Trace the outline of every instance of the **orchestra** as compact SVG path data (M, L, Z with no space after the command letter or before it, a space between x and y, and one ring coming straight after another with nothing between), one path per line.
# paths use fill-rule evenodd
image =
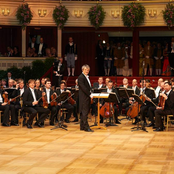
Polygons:
M55 126L58 119L66 122L67 123L81 121L80 130L84 130L90 132L92 132L87 121L89 112L96 119L98 114L97 105L98 101L95 97L90 99L92 93L114 93L120 99L111 105L110 105L113 109L111 114L114 120L114 124L121 124L119 117L125 115L136 121L131 124L136 124L141 121L146 127L151 127L155 129L154 131L163 131L164 127L161 116L168 114L173 114L173 87L173 78L171 81L165 81L161 78L159 78L156 88L153 89L149 79L141 79L139 84L136 79L132 79L132 85L130 86L127 78L123 78L123 84L118 87L114 85L114 82L108 77L104 78L99 76L98 80L91 85L90 79L87 77L90 69L88 65L84 65L82 72L78 79L75 80L74 86L67 87L67 81L62 80L58 88L54 89L49 78L35 79L37 80L30 79L25 85L23 79L18 79L15 85L13 79L8 79L8 87L2 86L0 90L0 110L3 114L2 121L2 126L19 126L19 113L24 119L23 125L30 129L33 127L34 118L36 118L36 122L34 123L34 127L44 127L44 121L49 118L49 126ZM119 89L132 90L134 94L142 100L143 104L140 106L137 105L136 100L134 96L120 97ZM58 100L59 96L64 92L68 92L67 98L63 101ZM65 119L60 116L60 109L63 108L67 110ZM99 99L100 105L100 110L108 104L103 99ZM104 118L101 114L99 123L104 124ZM72 122L71 117L75 117ZM149 122L147 125L147 118Z

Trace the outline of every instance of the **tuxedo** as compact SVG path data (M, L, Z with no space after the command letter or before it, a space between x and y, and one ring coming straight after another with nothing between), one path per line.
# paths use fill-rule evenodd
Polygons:
M35 48L35 52L38 53L38 45L36 43L33 43L33 45L32 45L32 42L28 44L28 46L29 48ZM33 46L33 47L32 47Z
M60 64L59 65L59 61L55 61L57 62L54 62L53 70L53 80L54 84L52 84L56 87L59 87L61 82L62 79L63 81L63 76L65 68L65 67L64 63ZM58 74L60 75L58 76L56 76L56 73L54 73L55 70L57 73Z
M83 73L78 77L79 91L79 112L81 116L80 127L81 130L87 130L89 127L88 121L87 120L89 111L90 111L91 100L90 96L91 92L91 87L90 83L87 79Z
M72 113L73 113L73 111L74 107L69 103L68 102L67 100L66 102L62 104L62 108L66 108L68 110L68 114L67 112L65 123L66 121L68 123ZM56 92L58 96L61 95L61 89L58 89ZM66 89L63 90L66 91Z
M60 106L56 105L58 106L51 106L50 103L52 101L51 96L52 96L54 92L51 88L48 92L45 87L44 89L43 87L43 90L46 94L46 99L48 103L48 109L51 111L50 122L51 125L54 125L54 120L56 117L60 108ZM48 95L49 97L50 98L47 97ZM47 94L48 93L50 94Z
M147 114L148 113L146 113L151 106L152 106L154 105L150 102L146 100L145 103L145 105L141 106L140 110L141 120L144 120L142 121L146 122L145 118ZM145 88L144 91L143 91L146 96L152 100L153 100L154 97L155 99L155 94L154 90L147 88Z
M166 101L165 102L164 110L160 109L155 110L155 124L157 128L159 128L163 129L163 122L161 117L163 116L170 115L174 115L174 91L173 93L172 89L168 95L168 97Z
M138 86L136 86L134 92L136 95L140 95L140 90ZM132 87L132 89L133 89L133 88Z
M41 43L40 44L38 44L38 46L37 46L37 53L38 53L38 56L41 56L41 57L46 56L46 48L47 48L47 45L44 42L41 50L40 50ZM42 51L40 52L40 51Z
M28 125L32 125L32 123L34 118L37 114L37 113L41 114L39 120L36 122L39 123L43 122L49 113L50 112L49 109L44 108L39 106L40 105L34 105L33 107L32 102L34 102L34 98L32 94L32 92L30 88L29 88L27 89L26 89L23 95L23 99L24 111L29 113L30 114L29 119L27 123ZM37 101L39 99L39 95L37 95L36 90L34 90L34 94Z

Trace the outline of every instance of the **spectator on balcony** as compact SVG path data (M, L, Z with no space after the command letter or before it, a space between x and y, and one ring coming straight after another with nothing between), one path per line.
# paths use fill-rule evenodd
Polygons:
M36 38L34 37L32 37L32 39L31 43L28 44L28 47L32 49L33 48L35 48L35 52L37 53L37 49Z
M6 57L13 57L13 50L9 45L7 48L7 52L5 54Z
M7 81L7 86L9 86L8 81L11 79L13 79L12 74L13 73L9 72L7 74L6 83Z
M40 44L38 44L38 56L41 57L46 56L46 49L47 47L45 43L44 42L43 38L41 36L40 40Z
M35 48L31 48L29 47L27 51L27 57L37 57L37 52L36 54Z
M46 57L52 57L50 48L46 48Z
M20 53L19 53L17 45L16 47L15 45L13 53L13 57L20 57Z
M52 57L57 57L57 53L55 48L53 47L51 47L51 53Z
M68 77L69 76L71 75L71 67L72 69L72 76L74 76L75 66L75 60L77 60L77 45L73 42L73 38L71 37L69 37L69 42L66 46L65 53L65 59L67 62Z

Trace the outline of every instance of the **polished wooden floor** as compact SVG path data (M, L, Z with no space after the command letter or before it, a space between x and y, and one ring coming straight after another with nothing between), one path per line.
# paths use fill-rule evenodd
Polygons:
M46 128L35 128L30 130L25 127L22 128L13 126L9 127L0 127L0 174L69 174L144 174L174 174L174 128L169 128L169 131L159 132L153 133L152 128L148 128L148 133L141 131L133 132L131 131L132 123L131 121L123 120L121 125L114 127L108 127L107 130L97 130L93 133L84 132L79 130L79 125L72 123L68 124L68 131L58 129L54 130L50 130L51 127L46 125Z

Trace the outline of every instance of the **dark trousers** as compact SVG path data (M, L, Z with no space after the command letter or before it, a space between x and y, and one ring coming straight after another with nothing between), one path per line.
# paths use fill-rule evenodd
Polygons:
M126 98L121 98L120 101L119 105L118 103L119 109L119 114L121 114L122 108L127 108L129 105L129 100Z
M79 105L75 104L74 103L73 110L73 114L76 120L77 119L78 121L78 116L77 113L78 115L78 110L77 106Z
M9 122L9 105L6 105L2 106L1 104L0 109L0 111L4 111L3 118L3 124L8 124Z
M90 110L90 104L86 104L85 107L84 106L80 114L80 119L81 117L80 124L80 129L84 129L85 130L89 128L88 119L87 121L88 117L88 114Z
M24 112L26 112L30 114L29 119L27 123L31 125L32 125L34 117L37 115L38 112L40 115L39 119L36 121L39 123L43 122L47 116L49 114L50 110L42 107L36 106L32 107L24 107Z
M60 106L53 106L49 105L48 109L51 111L50 122L53 123L54 123L54 119L55 119L60 108Z
M155 110L155 124L157 128L159 128L163 129L163 122L161 117L164 116L169 115L173 115L172 111L170 110L164 110L159 109Z
M12 117L11 115L11 122L18 124L18 112L20 108L21 110L21 106L19 104L15 104L15 105L11 106L11 110L15 109L14 110L14 116L11 112ZM14 106L14 108L12 107Z
M140 112L140 116L142 117L140 117L142 121L146 122L146 119L145 118L147 114L148 108L152 105L143 105L142 107L141 105Z
M155 119L154 121L156 107L154 106L150 106L152 107L149 107L147 115L149 116L149 119L153 125L155 123Z
M66 108L68 111L66 118L67 121L71 116L71 115L73 112L74 107L70 104L68 103L64 103L63 105L62 103L62 108Z

